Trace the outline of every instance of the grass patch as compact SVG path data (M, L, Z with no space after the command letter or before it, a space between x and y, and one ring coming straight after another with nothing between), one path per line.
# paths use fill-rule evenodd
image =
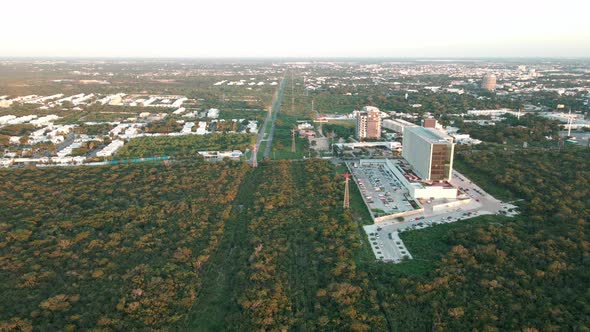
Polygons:
M134 138L117 153L117 159L128 158L135 158L159 156L166 156L183 157L196 156L198 151L214 151L233 150L235 149L243 151L254 143L255 139L255 135L251 134L212 134L208 135L163 136Z
M451 238L450 233L455 230L465 231L474 229L479 226L494 223L500 223L510 218L504 216L486 215L459 221L448 224L441 224L419 230L408 231L400 233L400 237L403 241L406 247L413 257L413 259L396 265L392 265L392 269L402 272L409 275L424 275L433 271L440 262L441 259L447 254L454 244L453 238Z
M266 147L267 142L265 141L261 141L257 153L257 159L259 160L263 160L264 156L264 152Z
M203 273L203 283L196 302L187 319L185 327L192 331L221 331L225 329L226 317L228 313L239 312L240 308L235 299L241 290L233 287L240 269L244 264L248 264L249 251L244 237L248 234L248 219L245 213L245 208L252 205L253 198L252 194L257 188L259 169L254 169L246 176L239 189L236 199L233 204L232 214L229 220L225 224L225 228L219 248L212 256Z
M354 117L353 119L347 120L328 120L328 122L327 123L331 125L339 126L347 128L355 128L356 126L356 120Z
M307 158L309 149L309 144L307 139L296 137L295 141L296 145L296 152L291 152L291 146L292 142L291 129L282 128L276 127L273 140L273 144L271 154L271 159L303 159L304 155Z

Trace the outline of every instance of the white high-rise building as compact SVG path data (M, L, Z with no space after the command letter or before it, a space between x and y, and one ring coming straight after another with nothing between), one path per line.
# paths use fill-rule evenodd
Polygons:
M374 138L379 139L381 136L381 114L380 110L376 107L370 106L365 106L362 111L359 112L357 116L356 135L358 139L369 138Z
M453 138L435 129L420 127L405 127L403 137L403 144L402 157L408 161L418 176L425 181L447 181L451 179L452 174L454 147Z

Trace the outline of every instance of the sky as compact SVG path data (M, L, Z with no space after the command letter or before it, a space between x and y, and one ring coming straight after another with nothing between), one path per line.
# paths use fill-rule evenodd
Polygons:
M299 0L295 1L267 0L156 1L112 0L6 0L0 5L0 57L188 57L195 58L286 57L313 58L348 57L425 57L432 58L521 57L590 57L590 0L536 0L442 0L436 1L414 0L397 1L357 0Z

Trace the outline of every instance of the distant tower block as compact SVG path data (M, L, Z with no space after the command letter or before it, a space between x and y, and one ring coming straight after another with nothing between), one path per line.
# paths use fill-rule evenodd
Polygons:
M496 87L496 76L493 74L489 74L485 76L484 77L481 86L481 88L486 90L489 91L495 91Z
M295 138L296 130L294 129L292 129L292 141L291 152L295 153L296 151L296 145Z
M437 120L433 118L427 118L423 120L425 121L424 122L423 127L428 128L436 128L437 124Z
M343 208L346 209L350 208L349 199L350 201L349 192L349 179L351 175L352 174L346 173L342 175L345 177L345 191L344 195Z
M362 111L359 111L357 115L356 132L356 136L358 139L375 138L379 139L381 136L381 113L379 109L375 107L371 106L365 106Z

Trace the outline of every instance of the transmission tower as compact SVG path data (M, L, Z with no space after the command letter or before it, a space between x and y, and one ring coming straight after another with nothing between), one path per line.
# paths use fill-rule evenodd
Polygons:
M342 175L345 177L345 190L344 197L343 208L346 209L350 208L349 199L350 201L349 192L349 179L351 175L352 174L346 173Z
M294 127L292 130L292 141L291 152L295 153L296 151L296 146L295 137L296 131Z
M257 166L257 151L258 147L257 144L255 144L253 150L252 154L253 153L252 165L255 169Z

